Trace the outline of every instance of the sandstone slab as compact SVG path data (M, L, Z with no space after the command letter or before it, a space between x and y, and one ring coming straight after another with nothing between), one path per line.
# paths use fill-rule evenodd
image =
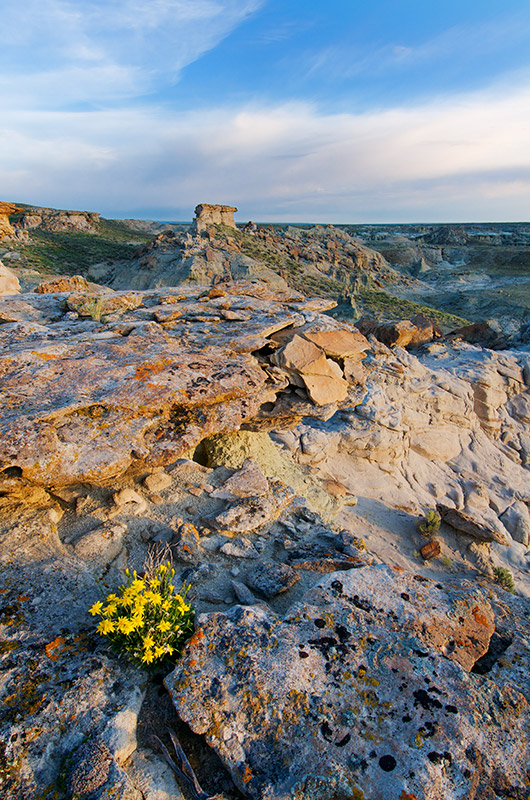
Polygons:
M459 531L480 541L489 542L496 542L502 545L510 545L509 539L502 529L501 525L487 524L480 517L475 514L469 513L471 510L462 510L450 507L440 502L436 507L444 522Z

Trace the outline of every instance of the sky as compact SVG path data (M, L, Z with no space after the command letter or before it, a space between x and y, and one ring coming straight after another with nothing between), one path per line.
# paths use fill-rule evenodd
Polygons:
M223 203L238 206L237 221L374 222L527 221L530 217L530 0L326 0L26 0L22 3L0 0L0 200L99 212L106 216L189 221L198 202Z

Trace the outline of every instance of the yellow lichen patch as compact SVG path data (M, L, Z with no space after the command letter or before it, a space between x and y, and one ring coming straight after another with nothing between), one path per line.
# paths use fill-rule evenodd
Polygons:
M246 766L242 777L242 782L246 784L247 783L251 780L253 776L250 768L247 764Z
M64 637L60 636L54 640L46 645L45 648L46 655L53 661L57 660L64 645L65 645L65 641Z
M134 376L130 376L126 379L134 379L142 381L147 381L149 378L158 373L163 372L166 367L174 363L173 359L168 358L155 362L142 364L136 367Z

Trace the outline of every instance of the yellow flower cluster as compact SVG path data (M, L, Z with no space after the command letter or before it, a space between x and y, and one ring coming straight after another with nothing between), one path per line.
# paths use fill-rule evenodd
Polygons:
M193 631L194 610L185 600L186 588L177 593L172 582L175 573L168 562L159 566L153 576L143 578L126 571L127 583L119 587L118 593L107 595L106 602L100 601L95 602L88 612L94 616L101 617L96 629L102 636L106 636L117 649L126 651L131 658L147 666L180 652L181 647Z

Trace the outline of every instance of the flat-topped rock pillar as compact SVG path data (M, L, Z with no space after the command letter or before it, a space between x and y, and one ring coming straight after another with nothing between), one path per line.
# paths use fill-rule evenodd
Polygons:
M192 223L191 232L196 234L201 232L216 224L224 225L235 229L236 227L233 216L238 209L235 207L224 205L203 203L196 206L195 211L195 218Z

